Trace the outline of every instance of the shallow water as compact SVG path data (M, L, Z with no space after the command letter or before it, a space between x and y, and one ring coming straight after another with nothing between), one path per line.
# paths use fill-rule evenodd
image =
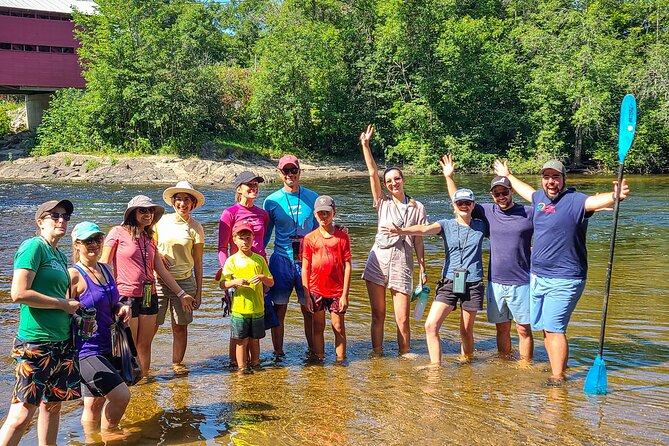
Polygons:
M582 393L583 379L596 355L612 213L600 213L591 219L588 238L590 268L587 288L573 317L569 332L571 353L566 388L545 388L547 357L541 342L536 343L535 363L528 367L496 356L494 327L480 313L475 328L477 354L472 364L458 364L458 314L449 315L441 331L446 364L439 370L422 369L429 362L421 322L412 320L412 356L398 359L392 315L386 322L386 357L370 358L369 307L360 276L377 224L365 178L311 181L304 184L320 193L332 195L338 202L338 221L348 226L352 241L354 276L350 309L347 313L348 362L335 365L332 333L326 329L326 360L324 366L307 364L298 305L292 301L287 317L286 358L278 363L272 361L270 339L261 341L263 369L248 376L227 370L228 321L220 312L220 296L212 280L206 280L203 304L191 326L186 372L175 373L171 366L171 332L164 326L155 339L152 377L132 389L133 397L122 425L133 433L131 444L238 444L242 445L345 444L665 444L669 443L669 273L667 269L669 238L669 176L629 177L633 195L622 206L608 318L605 351L610 393L593 398ZM88 218L106 228L119 222L127 200L139 192L160 200L163 187L136 187L2 183L0 187L0 211L6 223L0 240L0 418L7 414L13 382L13 366L8 356L18 320L18 308L9 298L13 254L21 241L31 235L35 205L54 197L69 197L75 204L76 215L69 226ZM207 204L195 214L206 231L205 276L211 278L216 270L217 221L221 211L233 202L232 190L206 190ZM413 177L408 180L407 190L427 206L430 222L447 215L445 185L440 177ZM68 403L64 407L58 444L84 445L80 403ZM432 286L440 274L443 246L438 236L426 240L429 278ZM569 177L569 184L586 193L610 189L610 177ZM487 189L489 177L459 176L456 181L482 195ZM21 444L36 444L36 433L32 427ZM278 187L276 183L262 186L261 197ZM68 252L66 239L60 248Z

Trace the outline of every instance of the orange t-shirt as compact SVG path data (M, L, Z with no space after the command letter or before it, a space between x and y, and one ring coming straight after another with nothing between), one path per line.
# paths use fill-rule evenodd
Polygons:
M341 296L343 290L344 280L345 263L351 259L350 242L348 234L341 230L335 229L334 234L327 238L323 236L318 228L305 236L303 244L303 260L309 263L310 270L309 281L309 289L311 293L327 298L337 298Z

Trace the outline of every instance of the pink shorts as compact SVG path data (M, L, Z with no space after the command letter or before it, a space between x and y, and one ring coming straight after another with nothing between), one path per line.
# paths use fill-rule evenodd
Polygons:
M362 275L363 279L407 295L411 295L413 288L413 250L404 242L390 248L384 249L374 246L369 254L365 268Z

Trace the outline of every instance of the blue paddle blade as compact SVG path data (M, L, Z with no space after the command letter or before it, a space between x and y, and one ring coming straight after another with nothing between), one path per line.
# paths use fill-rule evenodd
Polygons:
M603 395L607 394L607 378L606 367L602 356L598 355L597 356L592 367L588 373L584 385L584 393L595 395Z
M637 116L636 101L633 95L627 94L624 98L621 105L618 142L618 158L620 163L623 163L633 141L636 127Z

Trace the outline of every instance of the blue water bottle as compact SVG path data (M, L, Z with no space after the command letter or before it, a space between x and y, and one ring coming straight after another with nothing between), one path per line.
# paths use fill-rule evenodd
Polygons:
M430 291L430 287L426 285L418 285L413 293L416 297L417 301L414 310L413 317L418 320L422 320L423 316L427 303Z

